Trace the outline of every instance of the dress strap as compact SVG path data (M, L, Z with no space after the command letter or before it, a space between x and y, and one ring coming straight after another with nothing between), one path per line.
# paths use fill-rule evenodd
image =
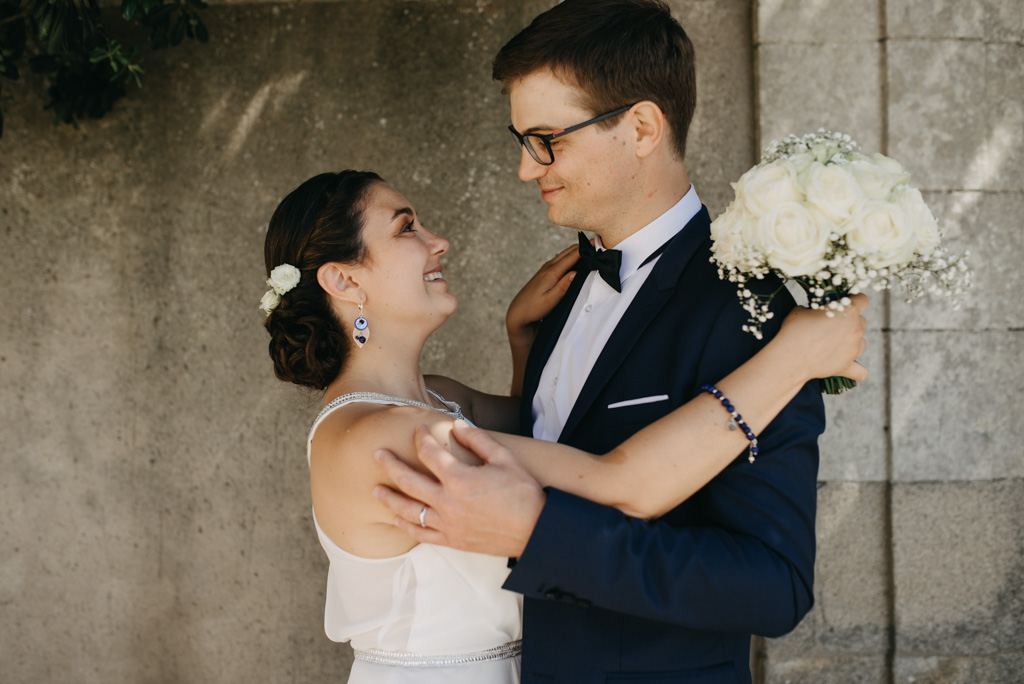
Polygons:
M446 407L444 410L419 401L377 393L367 392L355 392L342 395L329 402L316 417L309 431L307 441L307 461L310 457L312 440L317 428L327 416L336 410L351 403L369 403L382 405L413 406L430 409L448 415L454 419L466 420L458 403L444 399L440 394L428 388L428 392Z

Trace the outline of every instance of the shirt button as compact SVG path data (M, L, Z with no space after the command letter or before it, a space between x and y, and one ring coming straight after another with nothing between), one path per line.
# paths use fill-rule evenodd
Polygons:
M584 309L587 313L591 312L593 307L591 304L587 304Z

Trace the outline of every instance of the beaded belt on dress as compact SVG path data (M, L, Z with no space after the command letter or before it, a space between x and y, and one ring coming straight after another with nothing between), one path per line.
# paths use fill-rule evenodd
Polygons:
M403 651L391 651L373 648L362 650L354 650L355 659L383 665L406 667L442 667L505 659L521 655L521 640L515 640L499 646L480 651L448 655L430 655L420 654Z

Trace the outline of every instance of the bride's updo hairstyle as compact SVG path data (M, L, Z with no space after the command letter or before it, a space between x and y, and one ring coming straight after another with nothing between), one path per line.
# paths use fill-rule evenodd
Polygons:
M330 298L317 281L317 270L325 263L359 264L366 258L366 247L362 239L363 213L372 186L382 180L376 173L347 170L336 173L324 173L309 179L285 197L272 215L265 242L265 263L268 276L273 269L283 264L289 264L299 269L301 276L298 284L282 296L279 305L268 315L265 326L271 336L269 351L277 378L297 384L323 390L339 375L353 343L342 321L338 320L330 306Z

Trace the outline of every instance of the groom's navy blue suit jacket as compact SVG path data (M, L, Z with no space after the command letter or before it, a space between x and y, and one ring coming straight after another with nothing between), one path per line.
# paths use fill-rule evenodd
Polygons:
M523 682L751 682L748 665L750 633L774 637L792 630L811 607L815 542L814 529L818 459L817 438L824 428L824 410L817 383L808 384L760 436L760 456L750 465L745 452L701 491L661 518L650 522L628 517L613 509L552 489L528 544L504 586L525 596ZM710 260L709 215L704 207L666 248L600 355L558 441L596 453L605 453L640 429L700 393L701 384L718 382L764 345L740 328L748 318L738 301L734 284L720 280ZM558 308L543 322L527 363L521 415L524 434L532 434L532 401L543 369L585 278L578 276ZM765 326L765 337L772 335L794 302L784 289L775 297L775 318ZM610 403L668 394L669 400L612 408ZM776 279L760 283L769 292L782 286Z

